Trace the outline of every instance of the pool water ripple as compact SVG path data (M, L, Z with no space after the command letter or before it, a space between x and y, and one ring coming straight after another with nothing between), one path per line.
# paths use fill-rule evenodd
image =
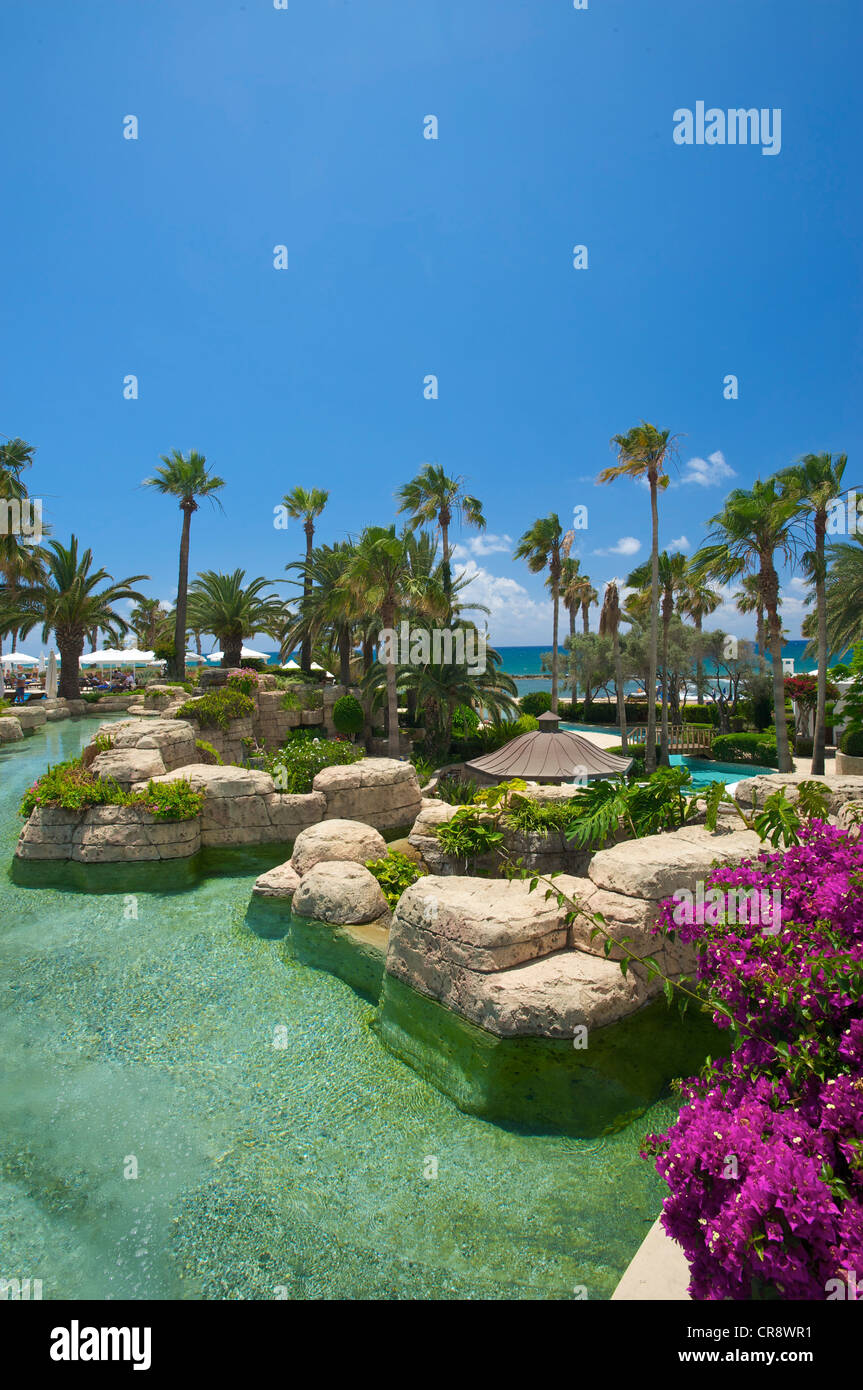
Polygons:
M628 1129L598 1141L512 1132L463 1113L386 1051L370 1028L373 1008L340 980L290 959L283 942L256 937L242 922L255 873L211 878L186 891L137 894L137 917L130 917L128 896L19 887L4 870L0 885L0 1036L4 1065L0 1089L0 1275L43 1279L44 1298L544 1298L567 1299L583 1284L590 1298L607 1298L660 1208L663 1186L637 1153L640 1136L667 1123L675 1108L664 1100ZM8 867L20 825L16 807L23 791L48 762L76 753L96 727L91 721L51 726L0 750L0 851Z

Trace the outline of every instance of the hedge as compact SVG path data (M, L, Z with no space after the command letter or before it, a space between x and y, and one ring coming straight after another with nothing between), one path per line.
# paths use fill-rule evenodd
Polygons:
M769 767L778 767L778 754L776 738L762 733L745 732L717 736L713 738L712 750L714 758L719 761L744 763Z
M848 756L863 757L863 729L849 729L842 737L840 747L840 751Z

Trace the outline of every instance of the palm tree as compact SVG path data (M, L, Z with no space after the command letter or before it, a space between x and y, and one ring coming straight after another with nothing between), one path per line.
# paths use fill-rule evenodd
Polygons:
M863 638L863 535L857 534L852 541L833 542L829 548L829 568L826 595L828 644L833 653L840 654Z
M197 498L207 497L211 502L219 502L215 495L225 484L222 478L208 471L205 457L193 449L187 456L175 448L169 455L160 456L163 466L156 469L154 476L144 480L143 486L152 487L163 494L176 497L183 516L180 547L174 642L174 656L168 666L174 679L185 680L185 667L187 600L191 517L198 508Z
M579 586L579 601L582 618L584 635L589 635L589 610L592 605L598 602L598 592L592 585L588 576L582 576Z
M751 490L735 489L727 497L722 511L711 519L709 541L693 558L692 567L700 577L726 583L748 574L757 574L766 618L767 638L771 654L773 689L779 772L793 771L788 738L781 653L782 633L779 611L779 580L775 562L776 552L789 562L795 555L793 527L798 505L792 498L780 495L775 478L763 483L759 478Z
M423 747L424 755L434 759L447 754L452 740L453 715L459 707L465 706L491 716L495 722L518 713L517 687L510 677L496 669L501 663L500 653L486 647L486 669L481 672L472 672L467 666L454 663L404 667L399 673L399 684L409 694L415 694L417 706L423 711L427 735Z
M558 667L559 663L558 644L560 586L563 561L567 556L573 537L572 531L564 535L558 515L551 513L547 517L539 519L522 536L513 555L515 560L524 559L532 573L539 573L548 567L553 606L552 684L551 697L551 712L558 713Z
M315 520L323 513L329 497L329 491L317 488L307 489L298 486L284 496L283 503L291 519L302 519L306 540L306 565L311 561L315 529ZM311 671L311 639L307 636L303 638L301 649L301 667L307 674ZM308 600L311 590L312 579L308 574L304 581L304 601Z
M485 529L486 523L480 501L463 491L464 477L448 477L439 465L425 464L415 478L402 487L397 494L400 503L399 512L407 512L410 526L434 524L439 528L442 546L442 580L445 593L448 599L452 593L449 529L454 517L479 530Z
M751 573L743 576L740 589L734 593L735 604L739 612L743 614L756 613L756 641L758 648L759 658L762 662L766 660L767 642L763 599L758 573Z
M22 471L32 465L35 448L20 438L8 439L0 445L0 499L21 501L27 495L25 486L21 478Z
M132 586L150 577L141 573L116 581L105 569L92 570L92 551L87 549L79 557L78 540L73 534L68 547L55 540L50 541L45 554L45 572L42 579L22 593L21 633L25 634L41 623L43 643L54 632L61 661L58 695L67 699L79 699L79 659L83 651L86 633L108 628L121 636L130 630L128 623L113 606L126 599L141 603L145 596Z
M364 611L380 615L380 628L395 632L398 610L410 606L443 615L446 609L446 596L429 580L418 580L412 572L408 539L392 527L368 527L358 538L345 573L337 588ZM386 643L384 664L387 692L388 750L391 757L400 757L400 741L398 717L397 665L391 643Z
M690 563L687 567L685 575L678 589L677 606L680 613L690 618L700 638L702 632L704 617L711 615L721 604L721 596L702 579L695 574ZM696 686L698 703L702 701L704 682L702 653L699 646L697 650L696 663Z
M612 638L616 693L622 748L623 752L627 752L627 734L624 683L620 653L619 632L621 613L617 583L613 579L606 586L599 622L599 633L601 637L608 636Z
M804 553L804 564L813 579L816 606L817 642L817 691L811 772L813 776L824 776L826 733L826 694L828 653L826 583L826 534L830 504L841 494L844 471L847 465L847 457L844 453L836 456L825 452L803 456L797 464L779 473L778 477L785 494L795 500L801 520L810 522L814 546Z
M560 597L569 617L569 636L571 644L576 634L576 620L581 604L581 580L579 559L568 556L562 561L560 587ZM577 696L575 664L571 659L570 666L571 696L574 705ZM545 582L550 588L550 578Z
M168 614L159 599L148 598L141 601L130 613L129 623L141 648L145 650L151 650L155 647L160 628Z
M239 568L230 574L207 571L199 573L189 588L188 599L188 615L193 628L213 634L222 646L222 667L236 667L242 665L242 647L244 638L253 636L257 632L271 633L283 616L284 604L269 588L272 581L259 576L245 584L245 570Z
M647 734L645 756L647 774L656 770L656 680L659 603L658 542L658 489L667 487L669 480L665 467L673 451L673 439L668 430L660 431L653 424L643 421L625 434L614 436L612 442L618 450L618 463L599 473L599 483L609 483L622 476L647 480L650 494L652 531L649 666L647 688Z
M677 594L685 582L688 570L687 558L680 551L670 555L664 551L656 558L661 600L662 640L662 674L661 737L661 761L664 766L669 765L669 743L668 714L670 694L670 677L668 666L669 631ZM626 581L628 586L645 591L652 580L652 567L645 563L632 572Z
M306 560L292 562L286 568L302 573L303 595L298 614L292 617L282 636L282 654L285 658L299 642L308 642L311 650L324 634L331 633L334 646L339 653L340 683L345 686L350 685L350 664L352 644L352 622L357 613L352 609L349 597L341 586L354 552L353 543L348 541L313 548L311 555Z

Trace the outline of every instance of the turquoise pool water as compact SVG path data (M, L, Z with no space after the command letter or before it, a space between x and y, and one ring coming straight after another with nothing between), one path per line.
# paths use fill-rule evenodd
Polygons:
M677 754L670 754L671 765L687 767L691 773L693 786L697 788L705 788L715 781L720 781L730 784L751 777L774 773L776 769L752 765L737 764L699 759Z
M257 937L243 922L258 864L225 860L223 873L184 890L94 894L16 886L7 872L20 823L16 807L22 791L47 764L77 751L96 729L89 721L46 726L21 744L0 747L0 1051L0 1275L42 1280L45 1299L568 1298L582 1285L591 1299L607 1299L660 1208L664 1186L636 1151L642 1134L665 1126L677 1108L664 1100L621 1134L589 1140L515 1132L464 1114L385 1050L371 1029L372 1007L338 979L288 958L281 942Z

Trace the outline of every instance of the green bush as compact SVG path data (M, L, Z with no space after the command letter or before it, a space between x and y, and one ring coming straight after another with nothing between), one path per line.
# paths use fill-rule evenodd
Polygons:
M264 757L264 768L273 777L277 791L290 794L306 794L312 790L314 778L318 772L329 766L353 764L364 757L364 749L343 740L330 740L314 737L308 733L298 731L282 748Z
M480 717L472 708L461 704L454 711L452 722L452 738L469 739L476 736L480 726Z
M863 757L863 729L849 729L842 737L840 747L841 752L849 756L859 757Z
M539 832L568 831L578 818L573 799L539 802L529 798L517 798L507 813L505 819L507 825L522 832Z
M518 701L523 714L538 716L549 711L551 707L551 694L547 691L535 691L527 694Z
M140 805L158 821L184 821L193 819L200 814L204 801L204 793L194 791L188 780L180 778L167 782L158 783L150 781L146 791L134 795L131 804Z
M390 849L386 857L378 860L366 861L366 866L376 879L380 885L389 908L394 909L406 888L428 873L427 869L401 852Z
M336 701L333 707L333 722L338 732L352 738L362 731L364 722L364 712L360 701L354 696L350 694L345 694Z
M716 736L713 741L713 757L720 762L732 762L769 767L778 767L778 752L775 734L748 732Z
M237 690L250 697L253 692L257 690L258 684L256 669L248 666L232 670L227 679L227 686L232 689Z
M124 791L114 779L101 779L84 765L80 757L50 767L26 792L20 805L21 816L28 817L37 806L49 806L75 811L83 811L97 805L141 806L160 821L190 820L200 812L204 798L204 792L193 792L190 783L182 779L166 783L149 783L147 791L136 793Z
M303 703L298 693L294 690L285 690L280 699L280 708L286 712L293 712L302 709Z
M102 700L105 695L111 692L95 691L81 691L81 698L89 704L94 704Z
M462 779L452 776L446 776L439 779L436 790L436 794L439 799L449 804L463 805L472 802L478 788L477 782L472 779Z
M536 731L539 727L537 718L528 714L524 714L514 720L508 720L496 725L488 725L479 730L478 735L480 743L483 749L488 752L494 751L513 739L527 732Z
M808 737L802 737L798 736L796 743L795 752L802 757L811 758L813 753L813 739Z
M236 719L251 717L255 709L254 701L241 691L226 685L215 689L202 696L182 704L176 712L176 717L182 719L194 719L201 727L216 726L226 731L231 721Z
M209 742L202 740L196 740L195 746L200 756L200 762L211 765L224 765L224 760L217 750Z

